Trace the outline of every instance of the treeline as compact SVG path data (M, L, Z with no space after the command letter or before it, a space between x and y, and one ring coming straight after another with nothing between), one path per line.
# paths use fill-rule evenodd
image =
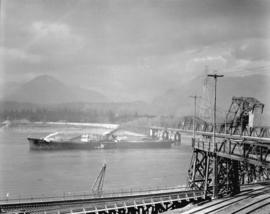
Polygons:
M83 110L63 108L59 109L59 108L48 109L44 108L37 108L35 109L20 109L4 110L0 112L1 121L8 120L21 120L25 119L31 121L43 121L45 122L50 121L54 122L58 121L79 122L116 123L126 122L132 120L142 117L152 117L148 115L140 115L136 112L116 112L112 110L107 110L91 109Z

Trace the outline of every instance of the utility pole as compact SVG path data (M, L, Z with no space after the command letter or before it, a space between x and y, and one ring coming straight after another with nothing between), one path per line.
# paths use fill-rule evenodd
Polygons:
M215 86L214 101L214 118L213 124L214 122L213 131L213 140L214 152L213 150L214 156L214 161L213 172L214 176L213 181L213 198L217 198L217 165L216 148L216 129L216 100L217 82L217 78L225 76L223 75L219 75L216 73L214 74L208 74L208 77L213 77L215 82Z
M195 126L196 112L197 99L200 98L201 98L201 96L193 95L195 96L191 96L189 97L194 99L194 107L193 122L193 137L195 141Z

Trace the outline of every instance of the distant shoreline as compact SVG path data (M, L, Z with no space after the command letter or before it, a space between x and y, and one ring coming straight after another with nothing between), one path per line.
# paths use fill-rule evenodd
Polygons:
M49 125L64 126L73 126L77 127L81 126L86 127L99 127L103 128L114 129L119 127L119 124L100 123L89 123L71 122L63 122L61 121L57 122L53 122L47 121L49 122L37 121L33 122L25 120L11 121L7 120L3 122L2 123L2 127L9 127L22 125L27 126L35 125L38 126L45 126Z
M40 122L20 121L4 121L3 123L2 121L2 126L0 127L0 131L10 131L26 133L32 134L35 133L44 133L46 134L55 132L76 133L85 133L90 131L91 132L102 134L107 133L107 132L118 128L119 126L118 124L96 123L91 123L59 122L46 122L38 121Z
M31 122L34 124L40 124L57 125L62 125L79 126L83 126L98 127L114 129L119 127L119 124L115 124L99 123L88 123L72 122Z

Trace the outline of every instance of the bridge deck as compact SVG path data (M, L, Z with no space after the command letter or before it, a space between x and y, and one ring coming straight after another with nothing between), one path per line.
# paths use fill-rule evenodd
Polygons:
M214 151L214 146L211 142L207 142L199 140L195 140L193 143L193 147L196 149L202 150L208 152L215 152L217 156L248 163L258 166L263 166L267 168L270 168L270 158L269 154L270 146L269 144L261 146L257 144L249 144L247 141L247 145L243 145L243 143L241 142L235 142L227 141L217 142L216 145L216 151ZM264 152L260 151L263 149L267 151ZM248 149L247 147L248 144Z

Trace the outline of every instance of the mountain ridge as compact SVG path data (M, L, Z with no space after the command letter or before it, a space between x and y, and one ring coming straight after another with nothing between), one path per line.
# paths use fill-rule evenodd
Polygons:
M90 106L97 109L111 109L114 111L125 111L137 112L140 114L163 115L168 115L181 116L193 114L194 102L190 97L192 95L202 95L203 81L203 77L197 77L177 87L171 88L158 96L153 98L152 102L148 103L139 100L132 102L117 102L110 100L105 96L98 92L67 85L60 81L48 75L43 75L35 78L22 85L15 92L10 94L1 102L16 102L15 106L19 106L19 102L24 106L31 106L29 103L37 104L45 107L58 106L77 106L83 109ZM223 115L228 110L233 96L248 96L257 98L260 101L265 104L265 114L270 115L270 101L268 92L270 88L268 85L270 78L268 75L256 74L245 76L238 76L224 77L219 79L217 85L217 102L218 110L223 111ZM9 103L4 106L11 106ZM200 101L198 100L198 106ZM28 103L27 105L22 103Z
M24 102L38 104L56 104L70 102L108 102L110 101L107 97L100 93L93 90L83 89L78 87L70 86L55 78L51 76L47 75L41 75L23 84L18 88L10 93L6 94L2 99L2 101L9 101Z

